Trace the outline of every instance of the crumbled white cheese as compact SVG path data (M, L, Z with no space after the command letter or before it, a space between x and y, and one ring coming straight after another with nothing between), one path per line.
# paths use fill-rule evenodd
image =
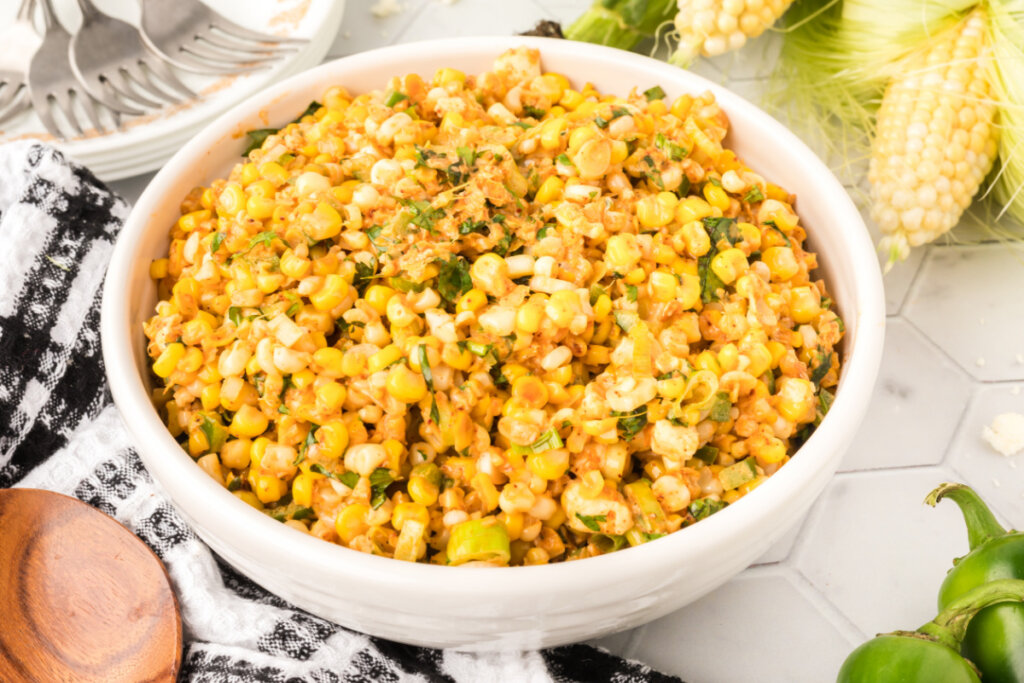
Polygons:
M371 12L375 17L382 18L388 17L402 12L405 8L396 0L377 0L377 2L370 7Z
M984 367L986 362L984 357L978 357L975 362L978 367Z
M1016 413L1003 413L995 417L990 425L983 428L982 437L992 448L1003 455L1008 456L1014 455L1024 449L1024 415Z

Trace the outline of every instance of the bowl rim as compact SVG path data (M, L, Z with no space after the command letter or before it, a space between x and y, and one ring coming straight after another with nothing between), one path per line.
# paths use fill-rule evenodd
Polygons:
M844 188L827 167L794 133L744 98L703 77L650 58L607 47L556 39L503 35L420 41L385 47L334 60L291 77L229 109L182 147L155 176L135 205L118 238L105 281L102 306L102 349L113 398L135 441L143 461L174 504L190 515L199 508L206 528L218 527L217 537L228 534L234 547L272 547L283 555L299 557L307 569L325 576L354 577L385 587L453 577L451 567L398 561L362 553L297 532L241 502L192 463L164 426L134 365L126 296L136 250L152 213L160 208L162 187L189 171L203 155L237 131L239 123L292 92L339 82L382 59L414 64L424 53L461 56L497 55L514 46L539 48L542 58L551 54L587 60L593 70L605 63L623 64L654 81L693 91L711 90L727 113L740 110L793 151L793 161L814 171L834 210L834 224L855 274L849 306L857 305L856 341L845 358L841 388L827 417L791 461L762 486L744 497L745 505L733 505L704 520L654 542L578 562L491 569L460 568L456 591L466 597L494 596L499 586L502 598L532 599L542 584L546 590L579 590L581 582L591 586L619 583L635 576L637 568L679 562L735 540L760 516L776 512L829 466L829 449L843 450L860 422L869 401L881 359L885 319L884 295L877 258L863 218ZM216 513L222 518L206 524Z

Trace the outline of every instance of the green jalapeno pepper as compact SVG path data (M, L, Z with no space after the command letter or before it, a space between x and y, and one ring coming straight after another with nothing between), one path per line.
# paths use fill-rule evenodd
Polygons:
M979 612L998 603L1024 601L1024 580L1005 579L991 582L970 590L950 603L935 619L913 632L897 632L880 635L857 648L848 657L839 671L837 683L976 683L981 681L975 667L957 652L972 619Z
M974 491L965 485L947 483L939 487L925 499L932 506L944 498L950 498L960 507L966 522L970 549L969 553L955 561L940 589L938 603L940 611L974 587L999 579L1024 579L1024 533L1005 530L996 520L988 507ZM1024 680L1024 604L999 604L985 609L972 620L961 646L961 654L971 660L981 672L985 683L1019 683Z

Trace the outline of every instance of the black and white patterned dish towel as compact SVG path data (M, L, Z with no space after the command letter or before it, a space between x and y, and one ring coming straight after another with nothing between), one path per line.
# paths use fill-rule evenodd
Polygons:
M231 683L244 681L293 682L463 681L470 682L568 681L665 682L678 680L584 644L536 652L475 655L407 646L353 632L302 611L256 585L227 566L200 541L157 490L137 456L108 392L100 351L99 314L102 281L119 230L130 207L83 168L48 146L25 141L0 146L0 353L0 488L15 486L48 489L71 495L114 517L145 541L166 564L180 603L186 632L181 680Z

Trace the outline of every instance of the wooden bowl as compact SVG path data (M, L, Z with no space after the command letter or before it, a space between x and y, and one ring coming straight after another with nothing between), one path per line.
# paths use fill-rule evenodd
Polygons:
M178 606L165 569L159 558L139 539L118 522L81 501L49 491L26 489L0 489L0 616L0 681L175 681L182 656L182 628Z

